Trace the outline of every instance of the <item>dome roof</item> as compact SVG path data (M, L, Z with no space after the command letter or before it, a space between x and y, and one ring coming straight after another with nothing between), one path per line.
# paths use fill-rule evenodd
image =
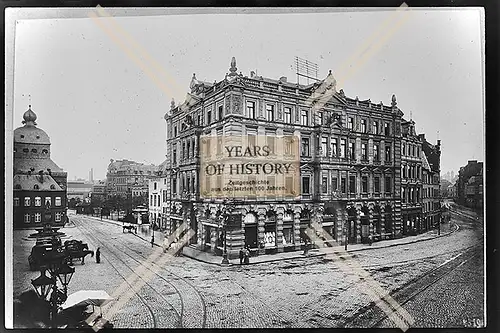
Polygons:
M50 139L46 132L41 129L36 127L36 122L37 117L35 113L31 109L31 105L30 108L24 113L23 117L24 121L22 123L25 125L14 130L14 143L23 143L46 144L50 144Z

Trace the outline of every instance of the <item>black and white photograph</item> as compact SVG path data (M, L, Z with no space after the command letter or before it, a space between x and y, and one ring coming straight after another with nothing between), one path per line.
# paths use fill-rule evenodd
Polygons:
M404 3L397 7L363 8L303 7L277 8L249 7L221 8L203 7L113 8L109 7L51 8L7 8L5 15L5 328L100 329L391 328L406 331L413 328L485 328L494 318L486 318L485 203L485 12L481 7L413 8Z

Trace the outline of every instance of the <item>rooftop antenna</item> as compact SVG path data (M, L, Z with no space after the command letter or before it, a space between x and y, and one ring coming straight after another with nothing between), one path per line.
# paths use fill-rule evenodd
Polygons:
M297 56L295 56L295 67L297 78L297 83L300 84L299 79L300 77L304 77L307 78L307 84L309 84L309 79L316 80L314 81L319 81L318 76L318 69L319 67L317 63L314 63L306 59L301 58Z
M437 132L437 140L439 140L439 129Z

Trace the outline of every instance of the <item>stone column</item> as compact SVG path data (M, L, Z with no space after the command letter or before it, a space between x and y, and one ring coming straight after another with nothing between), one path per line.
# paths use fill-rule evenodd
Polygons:
M277 250L278 252L282 252L284 251L283 240L283 225L284 209L283 207L279 207L276 211L276 226L277 230L276 232Z
M381 233L384 234L385 232L385 205L383 207L382 205L380 211L380 215ZM381 239L385 239L387 237L383 236L382 235Z
M265 218L266 220L265 212L266 214L265 209L262 208L258 210L258 232L257 245L259 250L258 251L259 254L265 254L265 249L261 249L260 246L260 242L264 240L265 224Z
M356 227L355 225L356 231L356 243L361 243L361 219L360 215L361 211L359 206L356 206Z
M338 245L343 244L345 236L344 232L345 234L344 225L346 222L344 214L345 213L342 209L338 208L340 209L336 209L336 219L337 223L336 228L336 241L340 244Z
M369 207L369 235L373 236L374 234L373 216L373 208L371 207Z
M296 210L294 210L294 227L293 225L294 232L294 236L295 250L299 250L301 249L300 242L300 211Z

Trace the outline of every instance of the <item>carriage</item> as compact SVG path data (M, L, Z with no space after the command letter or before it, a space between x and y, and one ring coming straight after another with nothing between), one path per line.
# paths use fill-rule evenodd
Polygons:
M93 257L95 252L89 249L87 244L81 241L77 240L66 240L64 244L63 250L66 256L69 263L73 265L73 260L80 260L83 265L85 257L89 254Z

